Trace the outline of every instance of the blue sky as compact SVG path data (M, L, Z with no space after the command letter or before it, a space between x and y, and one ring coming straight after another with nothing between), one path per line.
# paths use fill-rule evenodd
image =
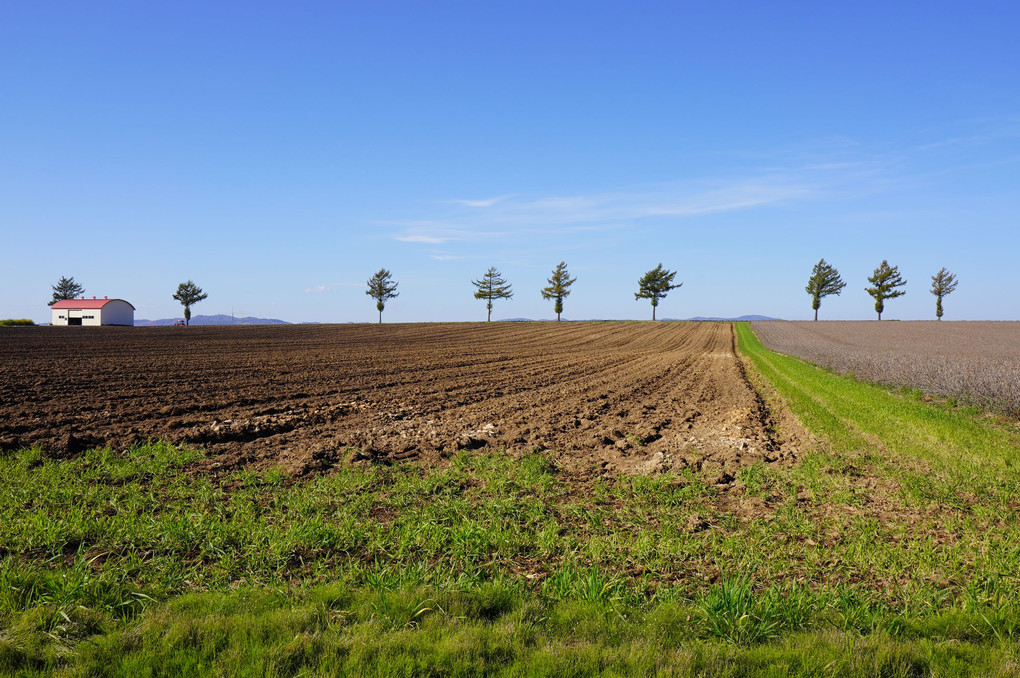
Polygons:
M497 303L492 317L555 317L538 292L561 259L578 279L565 305L565 318L648 318L649 302L633 300L639 276L661 262L685 284L660 303L659 317L758 314L805 320L813 315L803 286L819 257L838 267L848 285L841 296L823 300L822 319L873 319L865 278L885 258L908 279L907 296L888 302L884 318L933 318L930 276L944 265L960 276L959 289L945 301L946 319L1020 319L1020 51L1016 39L1020 4L1013 2L686 2L600 3L586 2L92 3L41 1L0 6L0 233L2 237L0 316L48 320L49 288L63 275L74 276L91 295L127 298L142 319L180 316L172 292L190 278L210 295L194 311L326 322L374 321L377 315L364 283L380 266L392 270L401 294L384 312L386 322L484 320L484 302L473 299L471 281L495 265L514 286L515 299Z

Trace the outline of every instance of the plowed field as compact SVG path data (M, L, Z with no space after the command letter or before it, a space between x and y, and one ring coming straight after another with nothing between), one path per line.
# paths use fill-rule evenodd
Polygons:
M47 455L68 456L97 445L123 449L141 440L164 439L210 449L209 471L245 466L283 466L296 473L312 473L357 460L434 462L458 450L488 447L514 454L547 449L567 467L646 473L693 466L728 483L735 469L759 460L774 461L787 455L768 437L767 414L734 353L732 331L727 323L520 323L148 328L22 328L0 332L0 451L40 445Z

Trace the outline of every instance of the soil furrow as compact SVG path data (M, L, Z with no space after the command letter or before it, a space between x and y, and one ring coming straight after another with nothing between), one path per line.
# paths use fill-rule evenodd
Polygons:
M0 451L38 445L49 455L66 456L100 444L123 450L136 442L158 438L202 446L210 450L208 468L281 466L308 474L353 460L434 464L460 449L497 448L511 455L546 449L563 465L581 471L604 470L645 473L692 467L718 473L719 482L728 483L741 465L781 458L769 436L760 401L743 376L727 323L530 323L150 328L26 328L0 334L0 357L5 367L0 384Z

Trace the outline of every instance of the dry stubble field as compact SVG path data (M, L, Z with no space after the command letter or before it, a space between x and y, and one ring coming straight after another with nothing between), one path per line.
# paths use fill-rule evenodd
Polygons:
M0 334L0 361L5 366L0 388L0 452L40 445L46 456L70 457L89 447L110 446L118 450L154 438L207 448L206 470L216 474L235 468L281 466L296 474L317 473L341 462L366 460L431 464L461 449L487 448L517 454L546 449L566 468L647 473L692 467L727 484L741 466L781 460L791 455L769 438L766 409L745 378L728 323L596 323L446 324L152 328L25 328Z
M860 379L894 385L910 386L932 394L957 398L1014 416L1020 415L1020 322L879 322L865 321L785 322L756 322L751 325L764 345L771 350L805 359L843 374L850 373Z

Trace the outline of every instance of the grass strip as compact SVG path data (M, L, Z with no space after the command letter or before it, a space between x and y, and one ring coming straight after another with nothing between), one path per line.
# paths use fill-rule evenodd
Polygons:
M754 640L705 634L705 608L669 602L646 609L608 606L603 601L549 601L511 585L491 584L467 592L358 588L335 585L293 590L245 589L228 592L187 594L148 611L134 624L113 626L82 641L70 653L33 654L23 639L23 625L9 629L0 645L0 673L27 676L62 675L72 676L217 675L248 676L342 675L373 676L861 676L964 676L1015 675L1016 648L994 635L979 615L956 612L915 623L902 619L866 633L830 624ZM748 630L759 623L757 607L728 620ZM932 643L936 635L952 638L953 643ZM70 614L61 624L72 624L78 619Z
M848 454L864 451L895 461L917 460L923 462L923 470L907 479L919 502L931 500L958 503L960 493L976 493L983 504L1000 508L1016 501L1018 488L1016 468L1020 457L1020 432L1015 423L1003 422L972 408L925 402L917 390L897 389L834 374L804 361L765 349L747 323L737 323L737 331L740 349L782 397L791 410L811 432L822 438L833 454Z

